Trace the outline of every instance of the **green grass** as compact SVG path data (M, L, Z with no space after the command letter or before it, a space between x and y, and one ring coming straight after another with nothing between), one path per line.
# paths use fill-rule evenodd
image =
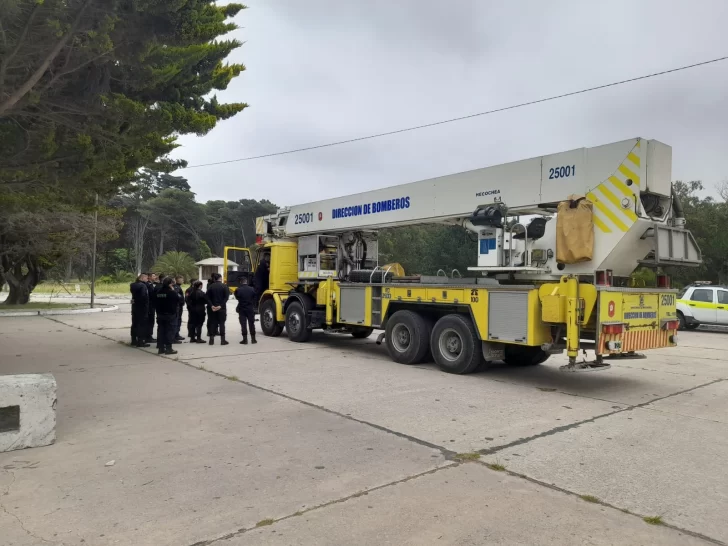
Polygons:
M472 452L470 453L459 453L454 456L455 460L466 461L474 461L480 459L480 454L478 453Z
M663 521L661 516L647 516L642 519L647 523L651 525L662 525Z
M24 305L12 305L0 303L0 311L28 311L65 309L88 308L89 304L81 304L59 303L59 304L43 302L31 302Z
M41 283L34 289L33 294L44 295L49 295L68 296L69 294L75 296L90 296L90 282L85 282L71 282L63 284L57 283ZM129 295L130 291L129 283L100 283L96 285L96 294L115 295ZM79 292L76 291L76 285L79 285Z
M237 376L233 375L229 376L226 377L226 378L231 381L237 381L240 379Z
M506 470L506 468L504 465L497 463L486 463L486 466L492 470L497 471L501 471L501 472Z
M266 519L259 521L256 525L256 527L260 527L272 525L272 524L276 522L272 519Z
M601 503L600 499L594 496L590 495L580 495L581 499L587 502L594 503Z

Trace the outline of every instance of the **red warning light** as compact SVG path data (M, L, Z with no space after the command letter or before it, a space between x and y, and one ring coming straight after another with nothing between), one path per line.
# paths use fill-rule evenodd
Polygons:
M319 212L318 215L318 220L322 222L323 216L322 212Z

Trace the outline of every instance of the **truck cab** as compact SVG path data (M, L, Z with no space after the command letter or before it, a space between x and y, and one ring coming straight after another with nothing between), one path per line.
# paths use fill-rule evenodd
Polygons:
M697 328L701 325L711 325L728 326L728 287L722 286L713 286L708 282L697 282L686 287L678 294L677 311L681 330L692 330Z

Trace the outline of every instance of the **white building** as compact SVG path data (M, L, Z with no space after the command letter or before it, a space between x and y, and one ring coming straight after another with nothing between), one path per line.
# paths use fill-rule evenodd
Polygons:
M207 281L213 273L218 273L225 278L227 277L224 270L224 258L214 257L202 260L195 263L198 268L198 279L203 282L203 289L207 290ZM227 261L228 268L232 271L238 271L238 264L230 260Z

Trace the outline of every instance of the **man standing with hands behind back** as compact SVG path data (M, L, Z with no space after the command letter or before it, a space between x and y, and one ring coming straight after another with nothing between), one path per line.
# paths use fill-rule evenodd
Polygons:
M256 300L256 291L252 287L248 285L248 278L242 277L239 285L235 292L235 297L238 301L237 310L243 338L240 344L248 344L248 327L249 327L252 343L256 345L255 318L255 313L254 308Z
M230 296L230 292L228 286L221 282L222 277L218 272L212 275L212 283L208 285L207 294L208 302L208 327L209 345L214 345L214 338L219 328L219 333L221 340L221 345L228 345L225 334L226 308L227 302Z

